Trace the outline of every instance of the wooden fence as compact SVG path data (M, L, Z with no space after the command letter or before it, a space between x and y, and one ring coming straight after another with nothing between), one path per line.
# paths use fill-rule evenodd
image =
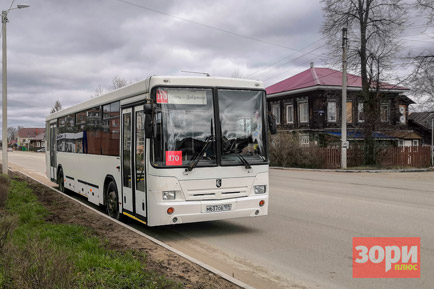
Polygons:
M430 166L430 147L420 147L392 147L379 149L377 153L377 165L381 167L407 167L422 168ZM307 147L303 148L300 148L299 156L306 156L302 166L305 167L314 167L326 169L336 169L341 167L341 152L340 148L330 148ZM347 149L347 167L356 167L364 165L364 153L363 148L355 148Z

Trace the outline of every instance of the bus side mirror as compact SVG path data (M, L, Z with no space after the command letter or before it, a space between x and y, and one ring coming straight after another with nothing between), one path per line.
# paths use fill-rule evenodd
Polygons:
M153 114L145 114L145 137L148 138L155 138L156 134L155 123Z
M144 105L145 123L145 134L146 138L150 138L152 139L156 138L156 133L155 116L156 118L155 111L155 107L151 99L147 99L147 101Z
M278 134L277 133L277 121L275 116L270 112L269 112L267 116L268 116L268 120L269 130L272 135Z
M151 115L153 111L153 104L151 103L145 103L144 106L144 113L147 115Z

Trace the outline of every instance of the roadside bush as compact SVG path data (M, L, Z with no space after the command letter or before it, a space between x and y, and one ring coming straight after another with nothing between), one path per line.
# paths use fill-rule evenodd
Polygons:
M9 179L8 177L4 175L0 175L0 212L2 208L4 208L7 198L8 195Z
M45 288L49 289L54 288L73 288L73 275L74 269L72 264L69 260L69 256L63 251L55 248L55 246L47 240L34 239L27 242L26 246L17 246L11 245L7 246L5 262L3 265L5 283L3 287L18 288Z
M16 218L12 216L8 216L6 215L1 217L0 222L0 256L2 255L3 249L5 246L8 239L16 225Z
M309 168L320 168L321 166L322 158L320 157L319 148L317 147L304 147L300 145L299 133L288 133L284 132L270 137L270 143L269 149L270 157L270 164L273 166L292 167Z

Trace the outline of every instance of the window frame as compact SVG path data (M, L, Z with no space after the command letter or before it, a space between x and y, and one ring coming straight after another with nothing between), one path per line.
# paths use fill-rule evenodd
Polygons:
M279 125L281 124L280 113L280 104L274 104L271 106L271 110L272 114L276 117L276 124ZM274 110L276 108L277 108L277 112L275 115Z
M354 123L353 122L353 102L354 101L350 100L346 102L346 122L350 124Z
M388 123L390 120L390 105L387 103L381 103L380 106L380 122L384 123ZM383 119L383 107L386 107L386 112L385 110L386 116L385 114L385 119Z
M358 104L358 108L357 112L358 111L357 115L358 123L364 123L365 121L364 108L364 104L363 102L359 102ZM363 119L360 118L361 114L363 114Z
M305 123L309 123L309 105L308 101L301 101L299 102L298 103L298 117L299 123L303 124ZM303 112L303 116L306 116L306 120L302 120L302 114L301 107L306 105L306 111L305 115Z
M337 123L337 102L333 100L334 101L328 101L327 104L327 122L332 123ZM334 105L334 120L332 119L331 118L332 115L330 115L330 108L333 103Z
M310 138L309 134L300 134L299 139L300 145L305 147L310 145Z
M294 105L292 104L287 104L285 105L286 117L286 123L289 124L293 124L294 122ZM291 114L288 113L288 109L290 108L292 109ZM291 121L290 119L289 115L290 117L291 115Z

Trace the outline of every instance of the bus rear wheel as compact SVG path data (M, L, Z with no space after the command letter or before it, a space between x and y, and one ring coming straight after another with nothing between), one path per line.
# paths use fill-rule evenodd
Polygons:
M107 196L106 204L107 214L111 217L117 220L120 220L121 216L120 212L119 211L119 201L117 189L115 184L112 180L107 187L107 191L106 198Z
M59 190L64 193L65 193L65 189L64 180L63 170L61 169L60 168L58 175L58 180Z

